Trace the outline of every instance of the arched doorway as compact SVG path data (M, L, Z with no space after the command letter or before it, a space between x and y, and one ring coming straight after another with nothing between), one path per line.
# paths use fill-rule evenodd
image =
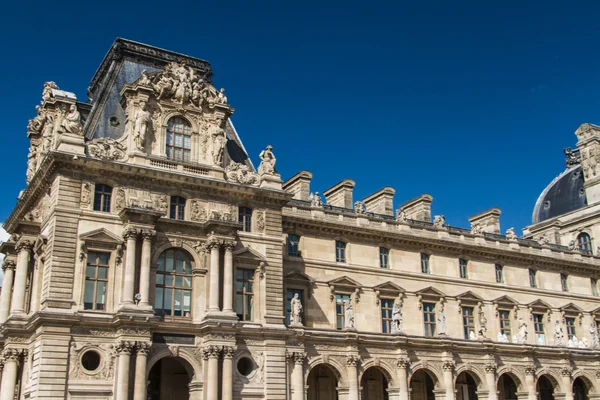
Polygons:
M375 367L370 367L364 372L361 380L362 394L361 398L371 400L389 400L388 390L388 380L379 368Z
M190 398L189 391L189 386L193 376L193 368L188 362L181 358L177 357L167 357L159 360L151 369L148 375L148 400L187 400Z
M435 400L435 396L434 392L435 388L435 384L434 377L431 376L429 372L424 369L419 370L414 372L410 380L411 400Z
M541 375L538 379L536 388L538 393L538 400L554 400L554 388L552 383L550 379L544 375Z
M308 387L307 400L338 400L337 389L338 381L334 372L330 367L325 364L321 364L314 367L310 372L308 378Z
M477 384L474 378L469 373L465 372L461 372L457 377L455 386L456 390L456 400L478 400L477 391Z
M573 396L574 400L589 400L589 398L588 393L590 388L586 381L580 377L577 377L573 382Z
M499 393L499 400L517 400L517 382L509 373L503 373L498 380L497 389Z

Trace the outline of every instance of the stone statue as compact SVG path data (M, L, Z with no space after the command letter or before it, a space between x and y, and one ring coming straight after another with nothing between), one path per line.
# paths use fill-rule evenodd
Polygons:
M444 308L441 304L438 312L437 315L437 324L438 336L445 336L446 334L446 318L444 314Z
M26 182L30 182L30 181L33 177L35 175L37 162L37 149L34 145L30 149L28 156L27 168L26 175Z
M561 346L564 336L563 329L558 319L555 323L554 343L555 346Z
M487 336L487 320L483 311L479 311L479 320L480 328L478 332L479 333L479 337L484 338L488 337Z
M298 293L295 293L293 297L290 302L290 310L291 308L290 317L290 321L292 326L302 326L302 321L301 316L303 312L303 307Z
M469 334L469 339L472 340L477 340L477 338L474 332L472 331L470 331Z
M483 227L479 224L473 224L471 230L471 234L481 236L484 234Z
M151 86L151 81L147 74L147 70L143 69L141 73L141 76L138 80L138 84L140 85L147 86Z
M577 245L575 240L571 240L568 245L568 247L570 251L574 251L577 250Z
M259 157L261 161L258 168L258 173L262 175L265 174L276 174L275 166L276 162L276 159L272 151L272 146L268 145L265 150L261 151Z
M225 89L223 88L221 88L217 95L216 103L221 104L227 104L227 98L224 93L225 93Z
M439 228L441 228L445 226L445 217L442 215L438 215L434 217L434 221L433 223L434 227Z
M514 344L518 344L519 342L519 338L517 337L518 336L513 334L512 337L512 343Z
M396 210L396 221L399 222L406 222L407 220L406 212L402 209L400 208Z
M69 109L69 111L63 118L60 124L59 129L59 133L65 133L78 134L78 135L82 133L82 129L81 116L75 104L72 104Z
M156 85L154 85L154 89L157 93L157 99L161 99L168 96L171 92L173 87L174 81L169 75L163 74Z
M521 343L526 343L528 338L528 334L527 325L524 321L523 318L519 318L519 331L518 342Z
M586 338L584 338L580 341L579 342L579 348L588 348L588 343Z
M366 205L361 201L356 201L354 204L354 212L357 214L361 214L361 215L366 213Z
M44 86L42 94L42 104L46 101L53 97L52 92L53 89L59 89L55 82L50 81L44 83Z
M392 314L391 333L396 335L403 334L402 325L401 299L397 298L394 302L393 307Z
M591 340L591 348L596 350L599 346L599 340L597 326L595 322L596 321L592 321L590 325L589 332L590 332Z
M579 347L579 342L578 338L574 335L573 334L572 339L569 339L568 343L568 347L572 347L577 348Z
M135 142L136 147L140 150L144 150L144 146L148 129L148 127L151 123L151 116L150 112L146 110L146 101L140 101L139 108L136 113L134 123L133 138Z
M344 302L345 316L345 329L355 330L355 323L352 304L350 300L345 300Z
M224 150L227 139L226 138L224 129L221 126L222 121L217 119L216 124L211 133L213 149L212 147L213 164L217 165L221 165L223 158Z
M309 196L309 200L311 203L311 207L316 207L321 208L323 207L323 203L320 195L319 192L314 193L316 194L311 193Z
M504 332L502 335L502 342L505 343L509 343L509 341L508 337Z
M517 240L517 236L513 227L512 227L508 229L507 228L506 235L507 240L511 241L515 241Z

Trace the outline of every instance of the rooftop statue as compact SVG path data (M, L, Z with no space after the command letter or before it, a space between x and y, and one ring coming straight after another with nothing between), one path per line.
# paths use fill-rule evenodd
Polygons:
M148 128L151 123L151 116L150 112L146 110L146 101L140 101L138 109L136 113L134 123L133 138L137 148L140 150L144 150L144 146L147 134Z
M263 174L276 174L275 166L276 162L276 159L272 151L273 147L268 145L265 150L261 151L259 157L261 161L258 168L258 173L262 175Z
M83 127L81 121L81 116L75 104L72 104L69 109L69 112L65 115L64 115L60 124L58 132L61 133L67 133L81 135Z

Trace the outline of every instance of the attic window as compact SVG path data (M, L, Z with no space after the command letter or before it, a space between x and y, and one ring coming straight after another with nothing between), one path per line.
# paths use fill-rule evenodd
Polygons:
M552 203L548 200L544 202L544 209L549 209L551 204Z
M109 118L109 123L112 128L116 127L120 125L120 122L116 116L114 116Z

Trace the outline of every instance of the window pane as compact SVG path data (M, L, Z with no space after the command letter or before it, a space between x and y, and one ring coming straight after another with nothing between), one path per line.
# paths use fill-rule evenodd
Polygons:
M192 270L191 263L190 261L186 261L184 264L184 273L191 274Z
M173 286L173 280L174 280L172 275L165 275L165 286Z
M168 272L172 272L174 267L173 253L172 251L168 251L166 255L166 271Z
M191 291L189 290L184 290L183 293L184 297L183 301L184 307L184 312L189 313L191 310Z
M96 267L92 266L87 266L86 269L86 278L96 278Z
M183 280L183 286L186 287L191 287L192 278L190 277L184 277Z
M99 310L104 310L104 306L106 303L106 282L100 281L97 284L96 305L96 309Z
M100 253L98 254L99 260L99 264L106 265L108 265L109 260L109 256L111 256L107 253Z
M84 296L84 309L93 309L94 295L94 281L86 281L85 283Z
M178 258L176 261L176 272L179 273L183 273L183 267L184 261Z
M155 310L162 310L163 308L163 295L164 289L162 288L156 288L155 297Z
M156 284L159 285L163 285L164 283L164 275L162 274L157 274L156 277Z
M169 288L165 288L164 291L164 309L166 314L168 315L172 315L172 300L173 290Z
M175 281L175 286L179 287L183 286L183 277L181 276L176 276Z
M108 268L100 267L98 269L98 279L108 279Z
M236 313L238 316L238 317L242 315L243 313L243 295L241 294L236 294L236 299L235 303Z

